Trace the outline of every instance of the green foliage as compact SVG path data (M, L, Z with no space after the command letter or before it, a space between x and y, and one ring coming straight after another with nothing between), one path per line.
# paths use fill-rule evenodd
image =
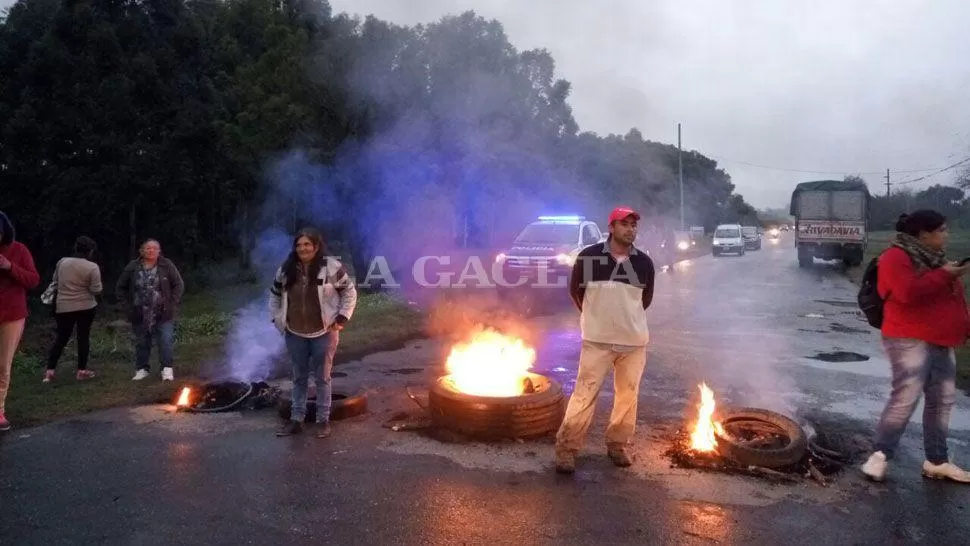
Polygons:
M209 338L223 336L227 333L232 321L232 316L228 313L210 313L194 316L189 316L181 319L176 323L175 334L175 338L176 342L191 342L203 338Z
M46 360L39 354L30 354L22 352L19 352L15 354L11 369L15 372L28 373L35 373L44 368L46 364Z
M518 51L510 44L501 24L468 12L426 25L401 27L370 17L363 21L333 14L324 0L266 0L130 2L19 0L0 24L0 158L5 204L45 273L81 231L98 240L106 279L112 279L145 237L157 238L185 272L190 291L204 290L221 282L202 265L232 257L245 267L257 233L267 220L288 231L307 220L325 224L332 241L358 267L368 255L388 250L373 247L372 232L394 233L424 220L430 199L453 217L440 222L442 232L453 238L451 224L462 226L461 245L490 246L504 240L539 208L564 207L591 214L623 201L660 217L679 204L676 147L644 140L635 128L624 136L581 133L568 102L572 84L555 76L555 61L546 49ZM690 150L682 156L687 223L705 225L755 215L714 160ZM261 218L263 204L272 196L274 165L293 150L303 151L307 170L286 173L307 199L294 199L271 218ZM326 214L306 206L313 192L324 193L334 202ZM385 214L362 222L360 211L384 210Z

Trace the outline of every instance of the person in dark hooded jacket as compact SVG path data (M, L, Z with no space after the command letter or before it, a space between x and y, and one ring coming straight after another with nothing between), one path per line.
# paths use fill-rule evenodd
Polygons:
M0 430L8 430L11 426L5 415L5 403L10 381L13 358L22 336L28 311L27 306L27 292L39 284L40 278L35 266L32 255L25 245L16 241L13 224L4 213L0 211Z

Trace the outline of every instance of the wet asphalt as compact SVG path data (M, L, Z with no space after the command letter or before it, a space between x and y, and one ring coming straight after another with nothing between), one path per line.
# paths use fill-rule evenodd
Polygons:
M172 412L169 406L118 408L32 429L15 430L0 438L0 544L309 544L324 541L342 544L964 544L970 530L970 487L923 480L919 408L886 484L869 484L851 466L824 487L812 481L782 486L754 478L672 468L664 453L677 429L695 414L698 382L710 384L720 404L757 406L781 411L845 442L861 458L889 388L888 367L875 332L863 322L853 307L855 289L836 265L822 263L800 270L789 238L742 257L706 256L678 264L673 272L661 273L650 314L651 344L641 391L636 444L637 462L627 470L613 467L605 456L603 433L612 390L608 381L576 475L554 475L550 440L490 444L442 442L415 431L393 431L382 426L394 415L421 413L405 392L405 385L421 397L429 381L440 373L448 344L428 339L338 367L337 388L369 393L369 413L335 423L332 438L273 437L278 422L273 411L198 415ZM576 314L568 309L530 321L539 341L537 369L572 387L579 349ZM951 453L956 462L970 465L970 400L961 393L952 419ZM834 351L856 352L869 360L829 363L812 357Z

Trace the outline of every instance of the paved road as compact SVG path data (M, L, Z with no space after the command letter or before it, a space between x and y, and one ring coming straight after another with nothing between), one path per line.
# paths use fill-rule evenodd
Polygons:
M610 398L604 397L577 475L563 478L552 473L550 443L445 444L413 432L393 432L379 426L394 413L417 409L404 395L404 384L420 385L439 373L447 347L433 340L414 343L402 351L377 355L340 367L339 383L367 387L372 405L369 415L335 424L333 438L275 438L272 413L200 415L171 414L165 406L118 409L7 435L0 446L0 544L305 544L331 541L342 544L695 544L724 543L778 544L966 543L970 488L921 480L918 471L922 455L918 415L887 485L867 484L851 468L826 489L816 484L770 485L757 479L674 469L662 455L674 430L694 413L696 383L706 380L722 403L756 405L781 410L864 446L888 389L887 366L875 334L853 312L854 290L833 265L798 269L789 239L741 258L708 256L678 265L674 273L661 276L650 318L652 341L642 392L637 443L638 461L631 469L615 469L604 456L602 432ZM533 321L540 336L538 368L571 385L579 349L575 314L566 312ZM970 425L968 398L961 395L953 421L953 454L966 464ZM810 357L833 350L855 351L869 357L865 362L827 363Z

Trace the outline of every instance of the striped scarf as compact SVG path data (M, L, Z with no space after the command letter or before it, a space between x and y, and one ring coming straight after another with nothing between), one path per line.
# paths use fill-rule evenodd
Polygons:
M919 270L930 269L936 269L946 264L947 260L944 251L931 249L914 237L904 233L897 233L890 245L900 248L907 253Z

